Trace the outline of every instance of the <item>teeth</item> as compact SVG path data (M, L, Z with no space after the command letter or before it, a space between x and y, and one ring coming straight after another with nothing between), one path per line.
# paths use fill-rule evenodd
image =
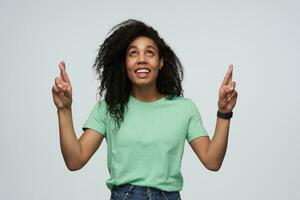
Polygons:
M147 69L139 69L138 68L137 73L143 73L141 72L147 73L151 72Z

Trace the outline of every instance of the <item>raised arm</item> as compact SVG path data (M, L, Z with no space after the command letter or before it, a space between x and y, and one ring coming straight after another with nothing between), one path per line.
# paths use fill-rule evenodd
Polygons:
M86 129L78 141L74 128L72 116L72 111L71 107L72 103L72 88L71 84L65 68L65 64L62 60L59 65L60 71L60 77L56 77L54 86L52 88L53 101L57 109L59 127L60 143L61 151L66 165L68 169L72 171L80 169L84 166L96 151L101 144L103 139L103 135L91 129Z
M197 138L190 142L191 147L205 167L210 170L214 171L218 171L222 164L226 151L227 147L229 130L230 124L230 119L225 119L217 117L215 131L214 135L211 141L209 137L201 137ZM229 68L221 85L219 92L218 110L223 113L231 113L236 103L238 94L235 88L236 84L233 80L232 82L233 66L229 64Z

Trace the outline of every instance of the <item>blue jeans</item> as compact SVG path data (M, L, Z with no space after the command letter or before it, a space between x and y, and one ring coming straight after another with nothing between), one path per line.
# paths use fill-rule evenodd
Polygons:
M179 191L169 192L160 190L155 188L149 187L136 186L128 184L123 184L125 185L115 186L111 191L111 195L110 200L181 200L181 197Z

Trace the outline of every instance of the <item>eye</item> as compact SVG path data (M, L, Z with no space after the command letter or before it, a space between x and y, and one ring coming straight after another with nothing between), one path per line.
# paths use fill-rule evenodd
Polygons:
M137 52L136 50L132 50L134 51L130 51L128 55L131 56L136 56Z
M153 56L154 54L155 53L151 50L147 50L147 52L146 52L148 56Z

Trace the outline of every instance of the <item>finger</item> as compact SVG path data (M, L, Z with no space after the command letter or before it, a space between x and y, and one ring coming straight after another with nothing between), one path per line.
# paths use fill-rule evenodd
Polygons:
M52 88L52 91L57 94L60 94L58 93L62 92L55 84Z
M56 77L55 80L55 84L58 88L60 84L61 86L61 83L60 78Z
M66 94L58 88L57 87L55 84L52 88L52 92L54 96L55 95L64 96Z
M231 71L231 73L229 79L229 84L232 80L233 74L233 66L234 65L230 64L229 67Z
M236 90L229 96L228 101L230 101L232 99L236 98L238 94Z
M223 80L222 85L226 85L232 80L233 66L231 63L228 68L227 72Z
M231 94L229 90L228 89L224 87L221 91L219 97L219 98L226 99L227 99L227 97Z
M226 99L226 100L232 96L235 90L234 87L232 89L231 86L227 85L226 87L225 85L220 93L220 98L222 99Z
M232 82L222 87L225 94L228 95L230 92L230 94L235 90L236 84L233 80Z
M235 81L231 81L229 84L229 88L230 90L234 90L236 86L236 82Z
M59 65L60 71L60 75L62 80L66 82L70 83L70 81L66 71L65 62L63 61L61 61Z
M221 87L221 92L220 93L224 95L222 96L226 96L230 93L232 93L235 88L235 84L234 83L230 83L232 84L225 85Z
M62 82L61 78L56 77L55 80L55 84L58 88L62 88L63 84L62 86Z
M56 87L62 91L66 91L66 88L68 88L68 84L63 82L60 78L56 77L55 79L55 83Z

